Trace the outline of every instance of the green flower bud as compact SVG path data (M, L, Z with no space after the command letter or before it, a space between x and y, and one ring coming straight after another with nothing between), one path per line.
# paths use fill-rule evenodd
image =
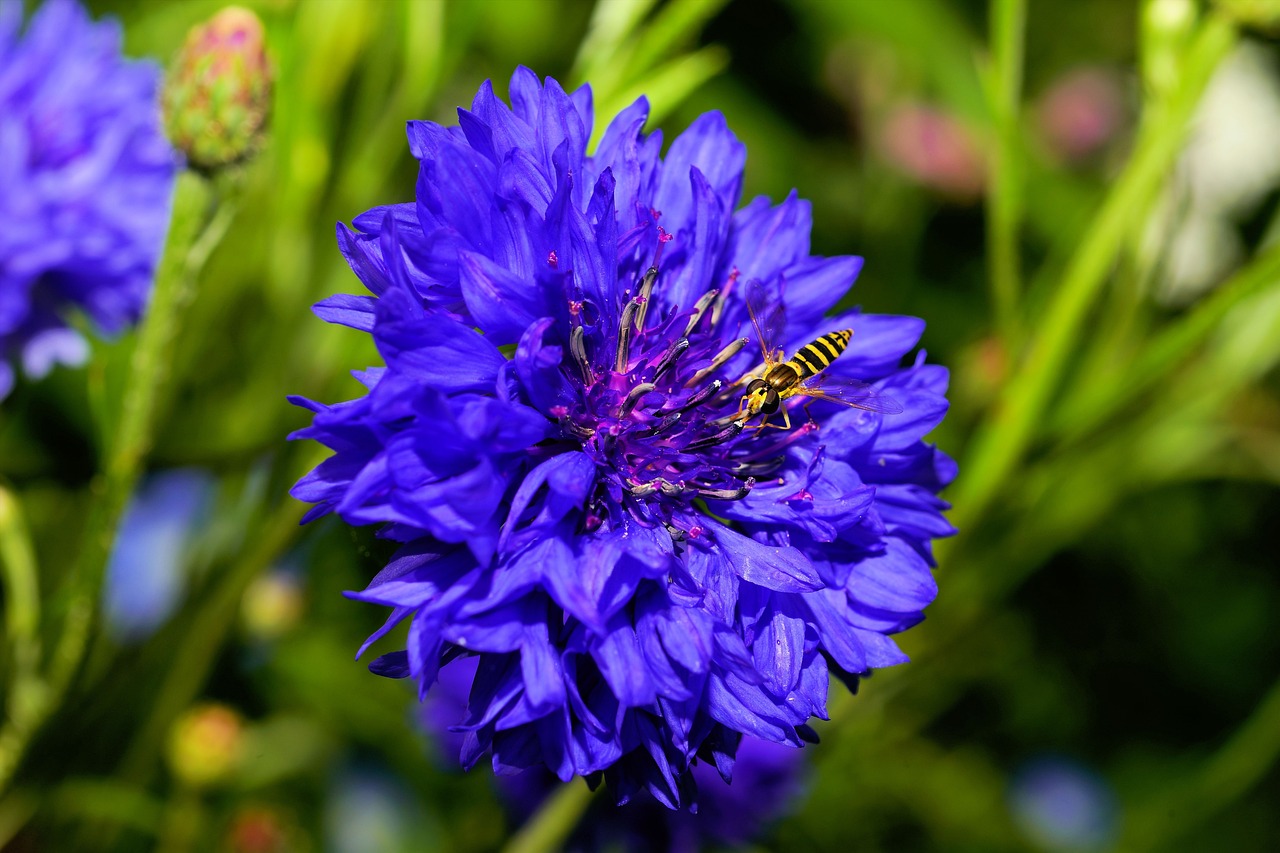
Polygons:
M227 7L208 21L191 29L168 74L162 98L167 132L174 145L185 154L191 166L206 172L245 160L260 147L270 113L272 74L266 51L262 22L253 12L239 7Z

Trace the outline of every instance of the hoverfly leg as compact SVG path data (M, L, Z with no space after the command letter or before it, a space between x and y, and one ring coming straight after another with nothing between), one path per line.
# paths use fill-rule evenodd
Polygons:
M758 433L768 428L784 430L789 430L791 425L788 412L784 406L780 410L784 418L784 424L774 424L768 422L772 414L765 414L760 421L754 428Z
M817 426L815 419L811 416L810 408L817 399L809 396L803 406L803 410L808 422L812 425Z

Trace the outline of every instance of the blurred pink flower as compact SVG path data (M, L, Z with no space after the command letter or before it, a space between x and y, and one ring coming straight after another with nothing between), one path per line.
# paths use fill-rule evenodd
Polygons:
M917 104L906 104L894 107L879 131L880 150L887 160L918 183L949 196L966 200L981 195L985 182L985 162L979 143L974 134L954 116L938 108Z
M1123 83L1117 73L1096 67L1082 67L1060 76L1041 97L1038 112L1038 125L1047 145L1057 157L1073 163L1097 154L1121 129L1126 117L1125 97Z

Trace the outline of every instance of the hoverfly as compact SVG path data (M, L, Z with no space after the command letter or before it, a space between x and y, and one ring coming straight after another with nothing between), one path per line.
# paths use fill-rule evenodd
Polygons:
M785 401L794 396L803 396L879 413L896 414L904 410L897 402L877 395L868 384L847 378L831 376L822 372L845 350L853 334L851 328L830 332L799 348L791 359L785 359L785 350L773 346L784 319L784 309L780 297L769 293L760 282L754 280L748 285L747 307L763 356L763 364L738 381L748 381L734 420L748 421L758 415L764 415L755 429L770 427L789 429L791 424ZM768 418L781 410L784 420L782 425L768 424Z

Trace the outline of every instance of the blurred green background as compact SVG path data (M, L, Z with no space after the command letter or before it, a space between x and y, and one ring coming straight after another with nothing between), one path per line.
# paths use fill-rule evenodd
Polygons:
M933 439L961 462L961 477L948 493L961 535L941 548L940 599L901 643L915 661L867 680L855 699L836 689L821 746L805 750L809 777L797 809L756 840L757 850L1271 850L1280 845L1280 633L1275 524L1280 525L1280 248L1280 48L1274 3L1167 0L671 0L667 2L266 0L247 4L263 18L276 71L274 114L264 150L244 171L235 219L200 276L161 398L143 492L179 488L190 508L140 560L149 596L117 586L76 678L36 735L0 805L0 840L15 850L196 850L482 851L502 848L520 828L505 812L486 769L461 775L423 729L411 687L372 676L351 657L384 614L340 596L365 585L388 554L372 534L326 520L303 529L288 487L323 454L283 438L308 421L285 394L334 402L360 393L348 371L378 362L367 336L319 322L308 306L332 292L361 292L334 244L333 225L376 205L411 200L417 171L402 137L407 118L450 122L486 77L502 92L515 65L595 89L598 124L645 91L669 140L702 111L720 109L749 148L745 196L799 194L814 201L814 253L864 255L866 268L848 300L870 311L924 316L929 359L952 367L952 411ZM53 647L68 612L65 581L80 549L114 387L125 376L134 336L96 346L93 365L20 387L0 411L0 475L22 505L40 569L42 640ZM190 27L219 10L220 3L99 0L90 9L122 20L128 53L168 61Z

